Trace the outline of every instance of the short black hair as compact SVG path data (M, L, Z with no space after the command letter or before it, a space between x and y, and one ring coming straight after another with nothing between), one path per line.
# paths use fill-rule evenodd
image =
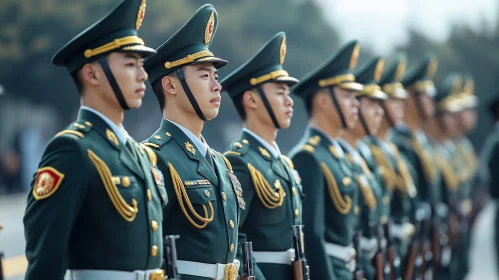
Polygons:
M242 121L245 121L246 119L246 114L245 109L243 103L244 92L239 94L238 94L233 97L232 96L232 101L236 110Z
M165 106L166 101L165 99L164 92L162 84L162 78L160 78L155 81L151 83L152 88L155 95L159 103L161 112L162 112ZM178 76L176 72L177 71L175 71L168 73L166 76L173 78Z
M83 84L81 75L82 69L83 68L79 68L71 73L71 76L73 80L79 94L81 97L83 90Z

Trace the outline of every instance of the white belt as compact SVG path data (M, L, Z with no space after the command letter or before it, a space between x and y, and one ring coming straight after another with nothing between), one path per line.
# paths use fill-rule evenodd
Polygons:
M378 243L376 238L371 238L361 237L360 240L360 247L363 253L365 253L368 259L372 259L375 255L377 251L378 247Z
M356 266L355 258L356 254L356 250L351 246L344 246L332 243L327 243L325 244L326 254L328 255L339 259L345 262L345 267L351 271L353 272L355 270Z
M403 241L409 241L415 231L415 227L412 224L408 223L404 223L402 224L393 224L392 229L392 235L393 237Z
M124 271L106 270L68 270L67 277L68 275L68 280L164 280L164 271L159 269L155 269L153 270L139 270L131 272Z
M286 251L277 252L263 251L259 251L253 252L253 256L255 259L257 263L263 263L280 264L291 265L291 261L295 258L295 248L294 250L293 248Z
M235 259L233 264L211 264L195 262L177 260L177 269L179 274L182 274L194 276L205 277L216 280L236 280L238 276L238 272L240 264L239 260Z

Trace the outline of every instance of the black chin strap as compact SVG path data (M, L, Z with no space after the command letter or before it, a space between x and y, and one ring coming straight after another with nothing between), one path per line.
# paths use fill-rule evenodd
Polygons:
M381 102L381 106L384 111L384 116L385 116L388 123L389 123L390 127L395 127L395 123L389 113L387 109L386 108L385 102Z
M345 118L338 101L334 91L334 89L333 87L329 87L330 94L332 98L334 104L340 117L343 128L347 129L348 127L346 123L346 122Z
M105 57L102 57L98 59L100 63L109 82L117 99L118 100L121 107L125 110L126 110L130 109L127 104L125 99L109 66Z
M359 107L359 118L360 122L362 125L365 131L368 136L372 136L372 135L363 116L362 110L360 109L360 105Z
M204 121L208 121L207 120L199 106L189 87L185 79L185 77L182 68L176 70L177 75L186 94L191 104L199 118Z
M415 100L415 102L417 110L418 111L420 116L423 121L427 119L425 115L425 114L422 102L421 101L421 97L420 95L425 93L417 92L416 92L414 96Z
M280 129L280 126L275 115L269 102L261 86L257 86L256 88L260 96L269 115L274 125L277 129Z

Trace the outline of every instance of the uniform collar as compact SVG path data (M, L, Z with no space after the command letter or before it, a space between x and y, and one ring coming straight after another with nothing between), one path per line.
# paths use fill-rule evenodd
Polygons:
M274 142L274 146L271 145L258 135L250 130L246 128L243 128L243 132L244 132L250 135L269 151L273 157L277 159L281 154L280 150L276 142Z
M179 128L194 144L199 151L203 156L206 156L207 150L208 152L209 147L205 140L203 136L202 135L200 139L194 135L191 131L179 124L167 119L164 119L167 121L173 124Z
M80 110L85 110L93 113L103 120L111 129L114 133L121 144L126 144L127 138L127 134L124 129L123 125L118 126L102 113L92 108L85 106L81 106Z

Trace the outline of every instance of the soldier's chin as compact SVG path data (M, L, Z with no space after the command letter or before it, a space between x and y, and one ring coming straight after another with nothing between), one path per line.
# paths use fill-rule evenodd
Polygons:
M289 128L291 124L291 120L289 119L290 120L281 121L280 124L280 129L285 129Z
M131 109L137 109L141 107L142 105L142 99L133 99L135 100L127 101L128 108L129 107Z
M214 108L214 109L207 110L204 112L203 113L205 117L207 120L211 120L217 117L219 112L219 109L218 108Z

